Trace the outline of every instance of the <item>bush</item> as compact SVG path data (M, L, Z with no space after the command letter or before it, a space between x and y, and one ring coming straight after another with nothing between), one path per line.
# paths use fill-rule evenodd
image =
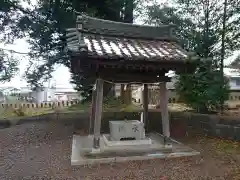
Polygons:
M227 100L229 95L229 90L228 81L226 77L224 80L224 84L222 89L222 84L221 75L219 70L216 70L212 69L212 66L206 63L201 63L194 73L192 74L182 74L178 76L177 77L177 82L175 83L175 87L178 93L185 103L194 109L198 112L206 113L210 111L213 111L219 109L221 102L221 101L222 96L224 100Z

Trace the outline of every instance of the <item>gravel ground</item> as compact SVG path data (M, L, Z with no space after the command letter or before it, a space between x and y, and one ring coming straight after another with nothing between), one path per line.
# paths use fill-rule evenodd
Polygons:
M212 179L221 180L225 179L230 180L240 180L240 161L238 149L239 143L235 143L236 149L232 150L224 154L220 147L214 144L215 140L197 137L185 139L182 140L197 150L201 151L202 157L186 158L181 158L169 160L161 160L137 161L122 163L100 165L80 167L71 167L70 162L71 144L71 140L73 132L73 127L54 122L46 122L38 123L34 122L0 130L0 180L18 180L27 179L31 180L40 179L60 179L65 180L69 179L84 180L98 179L111 180L115 179L138 180L168 179L177 180L208 180ZM213 145L218 147L214 150Z

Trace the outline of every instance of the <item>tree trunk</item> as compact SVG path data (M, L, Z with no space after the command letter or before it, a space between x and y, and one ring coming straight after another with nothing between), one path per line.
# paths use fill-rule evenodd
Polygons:
M133 23L133 16L134 4L134 0L125 0L125 7L124 18L124 22L129 23Z
M127 85L125 90L125 86L126 85L122 84L121 85L120 97L123 104L127 104L128 105L132 103L132 96L131 89L131 85Z
M221 89L224 89L224 70L223 72L224 66L225 50L225 40L226 26L226 22L227 6L227 0L225 0L224 3L223 21L222 24L222 36L221 53L221 60L220 67L221 77L222 75L221 79L222 81L221 85ZM223 114L224 108L224 96L222 92L221 94L221 114Z
M127 85L125 92L125 96L124 100L125 98L124 103L128 105L132 103L132 98L131 89L131 85Z
M112 84L107 82L104 82L103 87L103 97L114 97L115 93L115 88L113 87L116 87Z
M125 0L125 5L124 18L124 22L127 23L133 23L133 14L134 4L134 0ZM124 104L131 104L132 100L132 98L131 85L127 85L126 90L124 90L124 85L121 84L121 99Z

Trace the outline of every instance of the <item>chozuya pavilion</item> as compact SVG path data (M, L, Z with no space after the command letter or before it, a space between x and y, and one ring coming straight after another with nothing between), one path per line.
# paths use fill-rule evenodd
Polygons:
M146 26L116 22L94 18L83 15L77 17L76 27L68 29L66 37L67 43L66 49L71 59L71 68L74 73L88 72L89 76L96 76L95 93L93 100L93 132L85 136L73 135L72 154L71 161L72 165L79 165L98 162L104 163L129 160L170 157L199 154L193 150L188 150L179 153L179 148L180 144L170 138L170 130L168 110L168 101L166 83L172 79L164 75L170 70L181 72L192 69L196 58L189 57L188 53L179 46L173 33L174 27L170 25L162 25L158 27ZM103 81L110 81L114 83L135 83L144 84L144 102L143 121L132 119L127 120L123 119L114 119L109 122L110 134L100 134L102 113L103 89ZM148 120L148 83L159 83L160 87L160 101L161 117L159 117L159 122L162 118L162 130L163 134L150 133L145 135L145 125Z

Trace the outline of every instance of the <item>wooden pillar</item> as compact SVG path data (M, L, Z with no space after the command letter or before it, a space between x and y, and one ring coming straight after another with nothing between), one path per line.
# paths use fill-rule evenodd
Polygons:
M116 84L112 84L112 94L115 99L116 96Z
M93 89L92 94L92 102L91 113L90 120L89 131L89 135L92 135L94 132L94 128L93 130L94 126L95 116L96 102L96 91L97 90Z
M124 84L120 84L120 98L122 103L124 103Z
M143 95L143 121L145 129L145 130L148 129L148 85L146 84L144 84Z
M168 105L168 95L166 86L166 82L161 82L160 85L160 107L162 119L162 127L164 138L164 144L168 143L166 141L169 139L170 135L170 126L169 122Z
M96 81L96 102L95 106L94 121L94 130L93 147L95 149L99 149L100 147L100 139L101 123L102 111L103 95L103 83L102 79L98 78Z
M132 95L131 84L129 84L126 86L125 97L125 104L130 105L128 104L132 104Z

